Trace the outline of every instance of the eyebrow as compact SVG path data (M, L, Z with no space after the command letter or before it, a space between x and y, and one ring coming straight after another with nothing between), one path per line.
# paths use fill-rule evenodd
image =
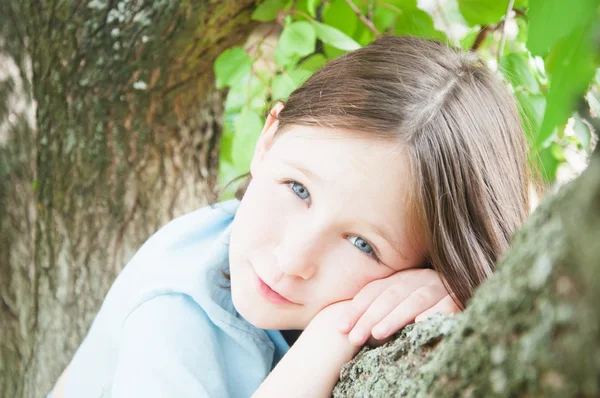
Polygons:
M309 178L315 180L320 181L318 182L323 183L323 178L315 173L311 170L304 167L296 163L288 161L289 160L282 160L282 162L298 170Z

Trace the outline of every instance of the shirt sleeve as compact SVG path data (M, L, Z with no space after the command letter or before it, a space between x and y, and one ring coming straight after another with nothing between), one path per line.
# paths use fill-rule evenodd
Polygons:
M180 398L224 397L228 396L224 367L217 352L218 342L218 331L201 307L189 296L177 293L157 296L143 303L130 313L123 325L122 336L112 390L111 398L135 398L182 397Z

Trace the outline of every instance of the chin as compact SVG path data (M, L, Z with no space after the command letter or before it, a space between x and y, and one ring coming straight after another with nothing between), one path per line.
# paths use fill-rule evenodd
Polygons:
M235 289L234 289L232 285L232 301L234 306L237 311L243 318L254 326L260 328L264 329L269 327L263 326L268 323L268 318L262 311L258 311L259 304L254 302L246 297Z
M272 318L274 317L256 310L255 308L251 308L248 302L242 300L242 303L240 304L234 301L234 305L239 314L247 321L257 328L264 329L279 329L281 324Z
M267 305L263 303L258 303L243 297L239 298L236 294L232 294L232 299L234 307L243 318L254 326L261 329L281 330L304 329L300 325L296 325L296 322L290 322L290 320L275 311Z

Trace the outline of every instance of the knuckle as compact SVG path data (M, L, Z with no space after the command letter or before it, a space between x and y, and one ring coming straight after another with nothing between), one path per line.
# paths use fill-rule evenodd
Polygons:
M375 280L367 284L363 290L371 294L375 294L381 292L382 289L386 287L384 280Z
M420 306L424 306L432 302L432 297L431 290L426 287L424 288L419 289L412 294L412 299L414 300L416 304Z
M363 307L366 304L367 300L366 294L359 292L351 301L351 307L353 311L357 311L358 309Z
M370 282L370 283L366 285L357 293L355 297L359 300L364 300L365 298L373 296L377 291L377 286L374 282Z
M402 292L400 288L396 286L395 286L388 288L382 295L385 299L386 300L392 302L398 302L402 301L403 296Z
M372 324L374 321L374 314L371 312L373 311L366 311L362 316L359 321L360 325L364 325L363 326Z

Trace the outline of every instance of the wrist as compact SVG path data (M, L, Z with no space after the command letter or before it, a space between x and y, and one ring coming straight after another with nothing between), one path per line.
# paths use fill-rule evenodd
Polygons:
M286 396L290 398L311 397L330 397L339 377L342 365L351 360L360 348L353 345L349 342L348 336L338 330L336 325L345 308L341 303L337 303L324 309L315 316L302 333L294 344L270 374L253 396L254 398Z
M339 330L339 323L341 318L346 312L350 305L350 301L333 304L321 310L313 319L301 335L306 335L306 339L309 339L315 342L315 346L319 346L333 354L340 353L339 357L344 359L344 363L351 360L361 347L352 344L349 339L347 334Z

